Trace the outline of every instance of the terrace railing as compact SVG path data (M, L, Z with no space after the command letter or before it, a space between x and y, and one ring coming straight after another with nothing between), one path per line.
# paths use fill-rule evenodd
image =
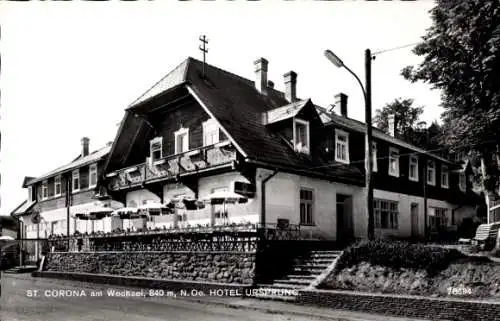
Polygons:
M67 252L69 243L69 251L188 251L229 251L244 252L255 251L259 241L282 240L300 240L300 226L294 225L283 227L276 224L242 224L238 225L203 227L195 227L172 229L164 229L133 231L122 231L110 233L99 233L74 235L69 238L65 236L49 237L49 247L57 252Z
M192 174L203 170L212 169L226 165L232 164L237 158L237 152L234 146L228 141L224 141L216 144L195 149L179 154L167 156L155 161L149 160L143 163L121 169L107 175L110 179L109 188L112 190L118 190L140 185L146 183L171 179L180 176Z

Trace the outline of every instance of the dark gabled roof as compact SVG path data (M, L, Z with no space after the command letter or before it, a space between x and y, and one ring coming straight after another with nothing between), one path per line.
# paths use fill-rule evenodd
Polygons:
M215 118L221 126L228 134L243 155L251 160L271 164L282 165L292 168L303 170L317 167L316 172L334 177L341 178L358 182L362 182L362 175L356 167L343 165L327 166L319 160L313 160L294 151L286 141L265 124L263 115L275 111L284 106L294 107L285 98L284 94L272 88L268 88L266 96L259 93L255 87L254 82L208 64L205 65L205 73L203 77L203 63L192 58L188 58L143 95L128 109L114 145L108 163L107 170L115 170L119 163L123 161L121 153L124 149L126 143L130 144L131 133L126 134L125 131L141 131L141 124L134 119L133 111L144 108L145 104L156 96L170 93L182 86L188 89L195 98L211 117ZM299 101L298 105L303 107L311 101L306 99L303 104Z
M95 151L84 157L79 157L74 161L70 163L55 169L36 178L26 181L26 177L22 187L26 187L35 183L46 179L72 170L84 166L89 165L98 161L106 157L110 150L111 146L108 145Z
M26 200L25 200L15 209L12 211L10 215L13 217L17 217L27 213L28 212L33 208L36 203L37 202L29 202Z
M316 106L323 122L327 125L340 126L344 128L363 133L367 132L366 131L366 124L360 121L342 116L332 113L327 112L323 107ZM418 153L427 155L441 161L445 163L456 165L458 165L449 160L432 153L396 137L394 137L375 127L373 127L373 137L393 144L402 147L412 150Z
M32 181L33 180L37 178L34 177L26 176L23 181L22 187L25 188L28 186L28 182Z

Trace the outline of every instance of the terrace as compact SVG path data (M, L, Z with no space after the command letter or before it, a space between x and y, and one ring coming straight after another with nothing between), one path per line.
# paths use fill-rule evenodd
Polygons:
M115 191L140 186L147 183L153 183L173 179L178 179L184 176L195 174L209 170L213 170L228 167L232 167L237 158L237 152L234 146L228 141L224 141L216 144L195 149L179 154L172 155L155 160L148 160L143 163L120 169L108 174L109 182L108 186L110 190Z

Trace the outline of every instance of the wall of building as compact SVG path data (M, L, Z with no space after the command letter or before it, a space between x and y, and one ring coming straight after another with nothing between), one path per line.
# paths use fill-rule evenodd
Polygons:
M364 213L362 194L362 188L347 185L339 183L333 183L323 180L285 173L279 173L266 183L266 223L277 223L278 218L288 219L291 224L300 224L300 188L312 189L314 198L313 207L314 226L301 226L301 231L304 231L306 237L318 237L328 239L336 239L337 235L337 206L337 194L352 196L350 204L350 210L353 216L354 234L361 236L365 230L365 222L360 217L359 213ZM263 179L273 172L259 168L257 176L261 175ZM260 185L258 189L260 191Z
M399 228L392 230L384 230L376 229L376 235L381 236L410 237L412 228L411 211L411 204L414 203L418 204L418 230L419 236L423 236L424 232L424 198L410 195L391 192L374 189L374 199L384 199L398 202L398 210L399 214L398 221ZM447 213L449 225L451 225L452 220L451 218L452 210L456 209L455 212L455 220L454 225L458 225L465 217L471 217L475 215L475 208L470 206L457 207L459 206L445 201L428 198L427 202L428 208L437 207L447 209Z

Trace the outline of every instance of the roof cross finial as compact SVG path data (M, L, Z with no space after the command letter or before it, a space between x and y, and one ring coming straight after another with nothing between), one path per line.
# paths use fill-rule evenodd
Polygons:
M207 51L208 53L208 48L206 48L207 43L208 45L208 40L205 35L201 35L199 39L200 40L202 44L199 47L200 51L202 51L203 55L203 77L205 77L205 72L206 56Z

